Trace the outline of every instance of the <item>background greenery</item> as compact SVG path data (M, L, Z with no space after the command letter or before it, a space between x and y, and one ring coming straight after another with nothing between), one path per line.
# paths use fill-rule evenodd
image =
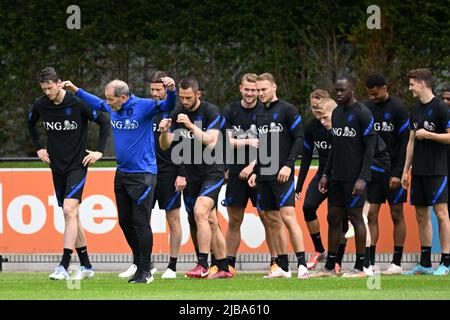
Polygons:
M0 14L0 99L1 103L0 124L0 157L36 156L26 127L26 117L30 103L41 94L37 79L40 70L46 66L55 66L62 77L103 97L103 87L110 79L119 78L129 83L136 95L149 96L146 83L153 72L160 69L167 71L177 81L190 74L198 77L205 92L205 98L221 107L239 98L238 85L241 75L247 72L271 72L276 78L280 97L295 104L303 116L308 117L307 107L309 92L317 87L332 90L336 76L342 73L352 73L359 78L357 93L360 99L365 99L363 80L371 72L382 72L388 77L391 92L405 99L409 106L413 100L407 90L408 82L406 74L411 68L428 67L435 71L437 90L449 79L450 51L450 4L449 0L383 1L302 1L296 0L274 1L262 0L198 1L92 1L84 0L76 2L43 0L38 1L2 0ZM66 27L67 7L76 3L81 9L81 30L70 30ZM377 4L381 9L381 30L370 30L365 26L369 15L366 11L371 4ZM96 127L90 135L91 144L95 145ZM111 140L106 155L113 155Z

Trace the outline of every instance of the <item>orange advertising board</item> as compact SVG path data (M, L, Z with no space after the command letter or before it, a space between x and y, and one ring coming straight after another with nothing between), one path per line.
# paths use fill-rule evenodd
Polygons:
M63 243L64 220L62 210L58 207L54 191L50 170L10 169L0 170L0 253L60 253ZM90 169L84 189L82 203L80 207L80 220L86 232L89 251L93 253L129 253L130 251L119 225L113 187L115 169ZM241 229L242 237L239 253L267 253L268 249L264 238L264 229L255 209L250 204L246 209L244 221ZM169 253L169 229L165 219L165 213L156 206L152 213L152 228L154 235L153 253ZM380 234L377 252L392 252L393 247L392 238L393 228L387 205L383 205L379 216ZM420 248L418 234L418 229L413 208L407 203L405 209L405 217L407 228L407 237L404 252L418 252ZM182 232L183 230L181 253L190 253L194 251L189 235L189 228L184 204L181 209ZM304 234L306 252L313 252L312 241L308 235L302 211L305 189L300 200L296 202L297 217ZM319 209L318 214L323 242L327 244L327 224L326 219L327 205L325 201ZM219 219L222 231L226 233L228 216L225 208L220 204L226 194L223 186L219 196ZM315 175L317 169L310 169L306 183ZM349 241L348 252L354 252L354 241Z

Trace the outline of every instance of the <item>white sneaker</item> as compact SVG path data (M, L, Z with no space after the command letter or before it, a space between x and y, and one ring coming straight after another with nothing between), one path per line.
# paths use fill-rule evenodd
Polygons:
M167 270L162 274L161 278L164 279L175 279L177 276L176 272L169 268L167 268Z
M73 277L70 279L75 280L81 280L86 278L88 279L93 278L95 273L93 268L88 268L84 266L81 266L78 270L77 274Z
M56 267L53 273L49 275L49 278L53 280L62 280L67 279L69 278L69 274L67 270L62 266L61 265L57 267Z
M387 275L391 275L402 274L403 272L403 270L401 266L397 266L397 265L392 263L386 270L381 273Z
M363 267L363 270L366 276L373 276L374 274L372 267L372 266L367 267L369 268Z
M135 275L135 274L137 270L137 266L134 264L132 264L127 270L123 272L118 275L121 278L129 278Z
M267 277L271 279L274 278L290 278L292 277L291 270L285 271L280 267L279 267L276 269L272 272L271 271L270 275Z
M151 268L150 272L152 276L157 272L157 268L155 267L154 266L152 262L151 267Z
M298 273L297 278L300 279L307 279L311 276L310 275L308 271L307 267L303 266L305 265L300 265L298 268Z
M345 235L345 238L348 239L353 238L355 235L355 233L353 225L349 223L349 228Z

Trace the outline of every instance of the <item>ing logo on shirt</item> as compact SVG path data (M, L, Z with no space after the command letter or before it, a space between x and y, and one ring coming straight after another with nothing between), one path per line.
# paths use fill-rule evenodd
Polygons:
M354 128L350 128L346 126L343 128L332 128L332 133L334 136L351 137L355 137L356 135L356 131Z
M432 122L424 121L424 127L427 131L431 131L434 132L435 130L435 124Z
M258 127L259 134L260 133L269 133L278 132L282 132L284 129L283 125L280 123L271 122L270 125L265 125Z
M111 120L111 124L114 129L133 130L138 128L139 126L139 125L138 121L134 120L132 121L128 119L124 120L126 121L115 120Z
M435 124L432 122L424 121L423 128L427 130L428 131L434 132L435 130ZM419 124L416 122L413 123L414 130L417 130L419 128Z
M257 138L257 135L256 126L252 124L250 129L244 132L244 131L241 126L242 125L233 125L232 132L233 137L237 138L238 139L253 139Z
M385 121L384 120L381 124L379 123L374 123L374 130L377 131L390 132L394 131L395 128L393 124Z
M327 149L331 149L331 144L328 144L327 141L314 141L314 145L315 145L317 149L322 149L326 150Z
M64 122L45 122L44 120L43 124L44 128L48 131L64 131L75 130L78 128L78 124L74 121L64 120Z

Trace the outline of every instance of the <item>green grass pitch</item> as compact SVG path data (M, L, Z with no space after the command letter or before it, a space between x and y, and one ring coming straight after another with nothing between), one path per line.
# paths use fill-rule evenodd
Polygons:
M153 282L147 285L128 284L126 280L118 278L117 273L108 273L98 272L93 279L84 280L78 283L71 281L53 281L48 279L48 273L34 273L2 272L0 276L0 299L4 300L9 299L87 299L91 300L102 299L115 299L198 300L328 300L341 299L364 300L370 299L381 300L403 300L416 299L425 300L429 299L450 300L450 276L382 276L371 278L354 279L336 278L326 278L299 280L295 278L289 279L263 279L263 274L249 273L239 273L235 278L222 280L186 279L180 271L177 279L165 280L161 279L161 274L157 273Z

